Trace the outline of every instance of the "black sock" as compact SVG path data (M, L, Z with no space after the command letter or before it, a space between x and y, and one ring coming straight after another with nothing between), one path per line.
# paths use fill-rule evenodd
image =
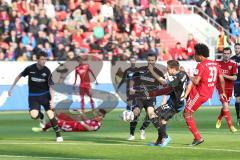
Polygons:
M240 118L239 111L239 103L235 103L235 107L237 118L238 120Z
M145 119L140 129L140 130L144 130L150 125L151 121L147 118L145 118Z
M162 138L167 138L168 136L166 132L166 124L162 124L160 128L161 128L162 136Z
M51 125L52 123L52 128L53 128L56 134L56 137L60 137L61 135L60 130L58 126L58 123L55 117L51 119L50 118Z
M137 124L138 117L135 117L133 121L131 122L130 123L130 134L133 135L134 135Z
M38 117L38 118L42 120L44 118L44 114L40 111L39 110Z
M158 117L156 117L150 120L152 122L156 129L159 129L160 125L160 122Z

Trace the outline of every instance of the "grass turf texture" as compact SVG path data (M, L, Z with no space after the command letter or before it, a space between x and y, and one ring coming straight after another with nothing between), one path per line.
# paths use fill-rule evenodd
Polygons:
M220 129L215 129L216 119L220 108L211 107L213 108L202 108L198 111L195 114L197 125L205 141L202 145L194 147L187 146L192 142L193 138L186 125L185 122L180 113L169 122L168 132L172 139L171 142L167 148L153 147L145 145L155 140L157 136L157 132L152 125L146 129L147 136L147 140L140 140L139 129L141 122L140 120L136 130L136 141L127 141L129 127L128 123L122 121L119 117L122 111L118 110L109 113L104 120L102 128L96 132L67 133L63 133L64 138L64 142L59 144L55 142L54 134L52 131L43 133L33 133L30 129L34 126L38 126L38 121L31 120L27 112L0 112L0 159L8 160L17 159L34 159L88 159L120 159L124 160L139 159L146 159L150 160L159 159L185 159L183 160L189 159L193 160L206 158L204 159L218 160L239 159L240 149L240 132L232 133L229 130L224 120ZM236 120L234 109L232 107L231 111L234 124ZM240 130L240 127L236 126L236 128Z

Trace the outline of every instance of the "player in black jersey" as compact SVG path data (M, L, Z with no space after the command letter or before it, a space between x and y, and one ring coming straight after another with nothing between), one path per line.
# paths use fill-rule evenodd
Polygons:
M184 100L186 97L185 92L187 88L190 84L190 80L186 72L182 71L179 70L179 62L175 60L169 60L167 63L167 68L168 74L172 77L171 80L166 80L161 77L151 69L150 70L153 75L157 78L159 82L166 85L166 87L170 88L168 92L170 96L166 104L162 105L155 110L155 112L158 117L154 118L153 122L154 126L158 129L158 138L156 142L150 145L160 145L161 147L165 147L171 140L171 138L167 135L166 131L166 127L167 121L171 118L177 113L184 109ZM152 97L160 95L165 94L161 89L157 89L148 94Z
M44 52L40 52L37 56L37 63L31 65L25 68L15 79L13 84L9 90L8 93L10 97L14 87L20 79L22 77L28 76L28 80L29 94L28 98L29 106L29 112L33 120L34 119L40 119L42 123L44 119L44 116L42 112L41 114L41 106L43 106L49 118L52 125L52 127L56 133L56 141L59 142L63 141L60 131L59 127L58 129L57 121L54 114L53 108L53 104L54 92L52 88L53 84L54 84L51 77L51 73L49 69L45 66L45 64L47 60L47 54ZM43 127L45 126L40 126Z
M132 81L133 77L133 76L138 69L136 66L136 59L133 57L131 57L130 60L131 67L130 67L124 71L122 78L122 79L119 84L117 88L118 91L119 89L124 82L126 82L126 91L127 101L127 105L126 109L129 110L133 110L133 108L131 107L135 106L135 99L130 99L129 96L129 84L131 79ZM148 117L147 114L142 125L140 128L140 139L144 140L145 138L146 140L146 135L145 130L149 125L152 122L150 122ZM129 134L128 140L133 140L135 139L134 132L135 134L135 130L137 123L137 122L130 122L130 136Z
M239 74L240 68L240 43L236 43L235 46L235 55L232 57L230 58L233 60L237 63L238 67L238 70L237 79L234 83L234 95L236 98L235 106L237 118L237 125L240 125L240 72Z
M164 77L164 75L155 65L155 64L157 60L157 56L154 54L148 54L147 59L148 65L146 66L141 67L134 73L133 78L130 82L130 95L138 95L139 89L140 91L151 90L161 85L158 81L152 74L149 70L149 66L151 66L156 73L162 77ZM157 116L154 112L154 106L156 103L156 97L152 97L142 96L143 97L139 97L135 98L135 105L133 109L134 116L134 120L130 123L130 136L134 131L136 127L138 118L140 115L142 109L144 108L146 111L149 118L150 119L152 119Z

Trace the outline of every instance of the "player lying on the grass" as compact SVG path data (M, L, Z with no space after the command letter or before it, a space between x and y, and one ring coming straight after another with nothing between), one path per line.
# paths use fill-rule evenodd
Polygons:
M99 109L96 113L96 116L95 116L91 119L84 117L81 113L80 117L81 121L78 121L74 119L70 116L64 113L59 113L57 117L58 117L58 126L62 131L69 132L75 132L90 131L94 131L98 130L101 126L101 123L106 113L107 112L103 109ZM31 129L35 132L46 131L53 126L52 125L49 121L44 128L40 128L34 127Z
M41 106L43 106L46 112L54 130L56 134L56 141L59 142L63 141L63 139L61 136L60 129L58 128L57 121L54 114L53 109L53 104L54 92L52 88L54 84L51 77L51 73L49 69L45 66L45 64L47 60L47 55L45 52L41 52L37 54L37 63L31 65L25 68L15 79L13 84L9 90L8 94L11 96L12 91L14 87L21 78L22 77L28 76L28 81L29 91L28 98L29 108L29 112L33 120L34 119L40 119L41 124L44 125L44 115L41 111Z
M185 94L186 88L190 86L189 85L190 80L188 76L185 71L180 71L179 68L180 66L178 61L174 60L169 60L167 63L167 71L170 76L171 76L171 80L170 78L166 80L158 75L159 74L155 73L153 69L149 67L150 71L159 82L166 85L172 89L167 91L170 96L166 103L162 105L155 110L156 115L159 116L153 119L153 123L156 128L157 128L158 132L158 137L155 143L149 144L154 146L156 145L160 145L161 147L165 147L171 140L171 138L167 135L166 130L167 121L172 118L175 114L181 111L184 107ZM156 96L164 94L164 92L160 89L158 89L154 91L154 96ZM150 93L151 96L153 96L153 93Z
M230 59L232 52L230 48L228 47L223 49L223 60L221 61L217 61L221 68L222 69L223 75L225 82L225 90L227 98L225 99L223 99L220 95L220 100L222 104L221 112L220 113L217 120L216 127L216 128L220 128L221 126L221 121L223 116L224 116L227 122L229 128L231 132L235 132L238 130L233 126L229 109L229 105L230 99L232 96L234 82L237 78L237 73L238 67L236 63L232 60L230 60ZM216 87L218 91L219 95L223 94L219 83L217 83Z

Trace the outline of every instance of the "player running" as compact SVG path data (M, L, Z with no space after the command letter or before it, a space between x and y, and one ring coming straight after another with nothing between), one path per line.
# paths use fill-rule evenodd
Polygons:
M211 98L218 78L219 78L220 85L222 90L222 94L221 95L219 95L226 99L225 90L225 85L224 78L222 74L221 69L217 63L206 58L209 57L209 50L207 46L203 44L199 43L195 45L195 59L198 63L199 62L194 72L194 76L195 77L191 78L192 84L192 85L191 89L187 90L185 96L187 96L187 94L190 90L189 96L187 100L186 106L183 114L186 122L190 130L194 136L194 139L191 146L195 146L200 144L204 141L199 132L196 126L196 123L194 119L193 113L205 102L210 98Z
M133 57L131 57L130 60L131 67L130 67L124 71L122 78L122 79L118 85L117 88L118 91L119 89L124 82L126 82L126 91L127 101L127 105L126 109L129 110L133 110L133 108L132 108L135 104L135 99L132 98L131 100L129 97L129 86L130 80L132 80L134 73L139 69L136 66L136 59ZM140 139L144 140L145 138L146 140L146 135L145 130L149 125L152 122L150 122L148 117L147 114L142 125L140 128ZM134 137L136 127L134 127L136 122L130 122L130 135L128 139L129 140L133 140L135 139L135 135Z
M96 116L91 119L89 119L85 117L81 117L82 120L81 121L77 121L67 114L61 113L57 116L58 118L58 126L62 131L67 132L73 132L92 131L96 131L100 128L102 123L101 123L106 113L107 112L103 109L99 109L96 114ZM38 128L34 127L33 126L32 131L36 132L47 131L52 126L50 122L46 124L47 125L43 128ZM82 114L81 116L83 116Z
M237 118L237 125L240 125L240 73L237 74L237 79L234 83L234 95L236 98L235 106ZM238 71L240 71L240 43L236 43L235 46L235 55L232 57L230 58L233 60L237 63L238 67Z
M164 77L164 75L155 65L155 64L157 60L157 56L154 54L148 54L147 59L148 65L143 67L140 67L134 74L132 80L130 80L130 86L129 92L130 90L130 95L138 95L139 90L140 92L144 91L151 90L161 85L158 81L152 74L149 69L150 68L156 72L159 76ZM154 106L156 103L156 97L149 97L143 96L145 97L140 97L135 99L135 105L133 109L134 116L134 120L130 123L130 132L129 139L134 138L133 134L137 124L137 121L143 108L145 109L149 119L152 119L157 116L154 112Z
M220 97L220 102L221 100L222 106L221 111L218 117L216 125L216 128L220 128L221 126L221 121L223 116L224 116L227 122L229 128L231 132L235 132L238 130L233 126L229 109L229 105L230 99L232 96L234 82L237 78L237 64L232 60L230 60L230 59L232 52L230 48L228 47L223 49L223 59L222 61L218 61L218 63L220 66L222 70L223 76L225 80L225 90L227 98L228 99L222 99L224 98ZM222 93L221 87L219 83L218 82L216 87L220 96Z
M90 101L92 110L94 110L94 102L92 97L90 80L89 73L90 72L94 78L96 82L97 86L98 84L98 83L94 74L92 70L90 69L88 64L83 64L82 61L81 57L78 57L78 60L79 64L75 69L75 77L74 84L72 85L76 85L78 74L80 78L80 85L79 92L81 100L81 110L83 114L84 112L85 106L84 97L86 93L90 98Z
M53 86L54 84L51 77L51 73L49 69L45 66L45 64L47 60L47 54L44 52L40 52L37 56L37 63L31 65L27 67L15 78L14 82L8 92L9 96L11 96L13 88L21 78L22 77L28 76L28 80L29 94L28 98L29 108L29 112L31 116L32 119L40 119L41 125L42 127L44 124L44 115L41 111L41 106L43 106L47 114L50 121L51 125L54 130L56 134L56 141L58 142L62 142L63 140L53 111L53 103L54 95Z

